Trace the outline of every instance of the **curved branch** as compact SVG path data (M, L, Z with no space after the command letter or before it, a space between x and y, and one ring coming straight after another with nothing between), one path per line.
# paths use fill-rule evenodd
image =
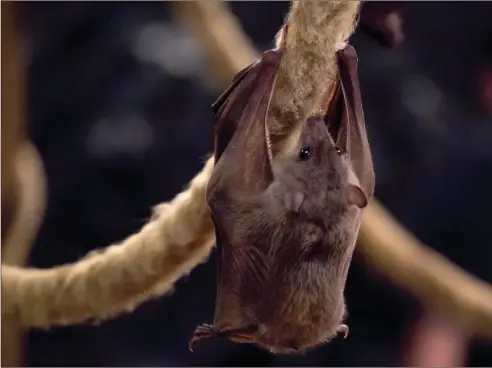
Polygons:
M189 272L198 264L206 259L214 243L214 231L205 199L205 189L213 168L213 159L209 159L204 168L191 182L189 189L179 194L166 206L158 207L153 219L137 233L129 237L121 244L110 246L101 251L92 252L85 258L78 262L47 269L26 269L2 265L2 314L15 314L24 326L48 327L54 324L68 324L79 323L92 318L101 319L126 311L131 311L141 302L169 291L176 280Z
M294 1L286 18L286 22L289 26L286 43L286 50L282 59L279 73L276 80L274 100L270 108L269 130L272 136L272 143L282 142L278 150L284 150L286 146L291 144L291 139L297 138L297 129L301 127L299 121L303 121L316 109L326 110L326 94L332 87L337 71L335 57L336 51L343 48L347 40L354 30L356 25L355 20L359 10L360 1ZM277 36L277 45L283 40L280 32Z
M15 164L15 171L19 184L19 203L9 226L6 230L5 240L2 249L2 269L7 264L22 266L26 264L34 241L42 221L46 203L46 180L42 161L35 147L28 140L24 140L13 157ZM16 317L2 314L2 363L6 366L23 366L23 331Z
M286 45L276 82L274 95L270 106L268 124L275 153L285 151L297 136L300 121L315 110L322 108L321 101L327 101L326 93L330 93L336 71L335 52L342 47L355 28L355 19L358 13L360 1L305 1L292 1L291 8L286 18L289 28ZM176 11L176 20L189 28L201 43L203 50L211 62L215 80L222 82L221 88L228 85L235 74L259 56L251 42L244 34L238 21L222 1L212 0L210 1L198 1L176 2L174 6ZM281 44L282 33L280 29L276 38L277 45Z
M380 271L394 283L411 292L427 305L444 310L462 325L466 331L482 336L492 337L492 287L487 283L471 275L445 258L443 255L424 245L413 235L402 227L384 208L378 201L373 200L364 213L363 221L359 234L359 244L357 248L369 263Z
M18 209L14 214L13 220L6 232L2 255L2 264L6 264L22 266L27 262L31 249L39 228L41 225L46 205L46 179L42 159L34 145L29 140L25 140L20 146L14 156L15 166L15 173L18 179L19 185L19 204Z

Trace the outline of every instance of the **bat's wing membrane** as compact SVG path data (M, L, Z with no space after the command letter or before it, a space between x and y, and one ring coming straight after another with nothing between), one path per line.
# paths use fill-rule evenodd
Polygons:
M357 70L357 55L355 50L351 45L347 45L344 49L339 51L337 54L340 78L339 81L339 90L334 99L329 111L332 110L332 116L338 116L340 124L338 128L338 132L335 136L337 146L348 153L353 171L356 175L365 194L370 198L373 196L375 184L375 176L371 152L369 145L366 129Z
M266 262L264 254L252 244L246 244L232 231L237 225L234 213L235 205L243 199L247 199L263 193L273 180L273 176L267 140L266 118L282 53L279 48L264 53L261 59L247 67L237 74L230 86L212 106L217 118L215 129L215 167L207 189L207 201L210 207L214 221L218 253L218 295L215 314L215 324L221 325L240 320L244 300L254 300L261 289L263 280L265 276Z
M216 163L219 160L230 141L237 127L238 122L237 120L238 116L234 116L229 110L229 113L224 113L224 111L230 104L232 99L237 101L235 109L240 117L240 108L244 106L247 101L244 100L245 95L253 93L254 84L255 70L251 70L258 62L251 64L235 75L230 85L212 105L212 109L217 119L214 129L215 130L214 143L214 159ZM243 94L243 100L236 100Z
M207 197L210 203L211 196L248 197L263 192L273 180L273 175L267 141L266 115L273 91L276 74L280 63L281 49L268 50L260 60L246 68L238 74L232 84L213 106L217 116L217 123L215 133L215 168L209 186Z
M219 115L219 111L223 107L233 91L237 88L244 79L244 78L251 70L257 62L254 62L236 74L228 88L224 91L212 105L212 109L215 115Z

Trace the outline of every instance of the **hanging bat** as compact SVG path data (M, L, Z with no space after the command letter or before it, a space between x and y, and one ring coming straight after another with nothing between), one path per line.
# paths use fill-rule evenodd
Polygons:
M197 328L190 342L190 351L196 342L217 337L224 337L239 343L253 343L274 353L300 353L331 340L338 332L348 333L348 327L342 322L345 316L344 287L360 224L361 213L374 192L374 173L369 145L367 139L357 76L357 58L354 48L348 46L338 54L339 74L338 86L326 115L309 117L303 124L297 146L290 152L278 158L272 159L266 118L283 49L269 50L255 63L246 68L235 77L231 86L213 106L217 116L215 143L215 166L206 194L215 227L218 252L218 288L213 326L204 324Z

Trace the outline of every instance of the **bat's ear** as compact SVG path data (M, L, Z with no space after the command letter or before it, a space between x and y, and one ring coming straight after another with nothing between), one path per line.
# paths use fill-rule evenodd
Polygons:
M298 213L300 210L303 204L305 199L305 195L303 192L299 191L295 191L293 192L289 192L284 198L284 203L286 207L287 210L290 211Z
M349 184L347 192L347 199L350 205L355 205L361 209L366 207L368 203L368 199L366 195L362 189L358 186L357 185Z

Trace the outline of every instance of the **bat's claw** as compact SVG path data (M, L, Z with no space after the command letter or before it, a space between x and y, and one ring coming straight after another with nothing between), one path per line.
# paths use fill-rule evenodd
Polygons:
M256 333L258 332L260 327L256 324L252 324L241 328L237 328L226 330L221 332L222 335L232 341L238 343L254 343Z
M344 339L348 336L349 332L349 328L348 325L344 324L342 324L338 327L337 332L341 333L340 332L344 334Z
M189 342L189 349L192 353L194 351L193 348L194 344L197 342L214 338L217 335L212 326L213 325L203 324L196 328L194 333L193 336Z
M237 343L252 343L253 341L253 336L247 335L232 334L227 336L226 336L229 340L234 342Z

